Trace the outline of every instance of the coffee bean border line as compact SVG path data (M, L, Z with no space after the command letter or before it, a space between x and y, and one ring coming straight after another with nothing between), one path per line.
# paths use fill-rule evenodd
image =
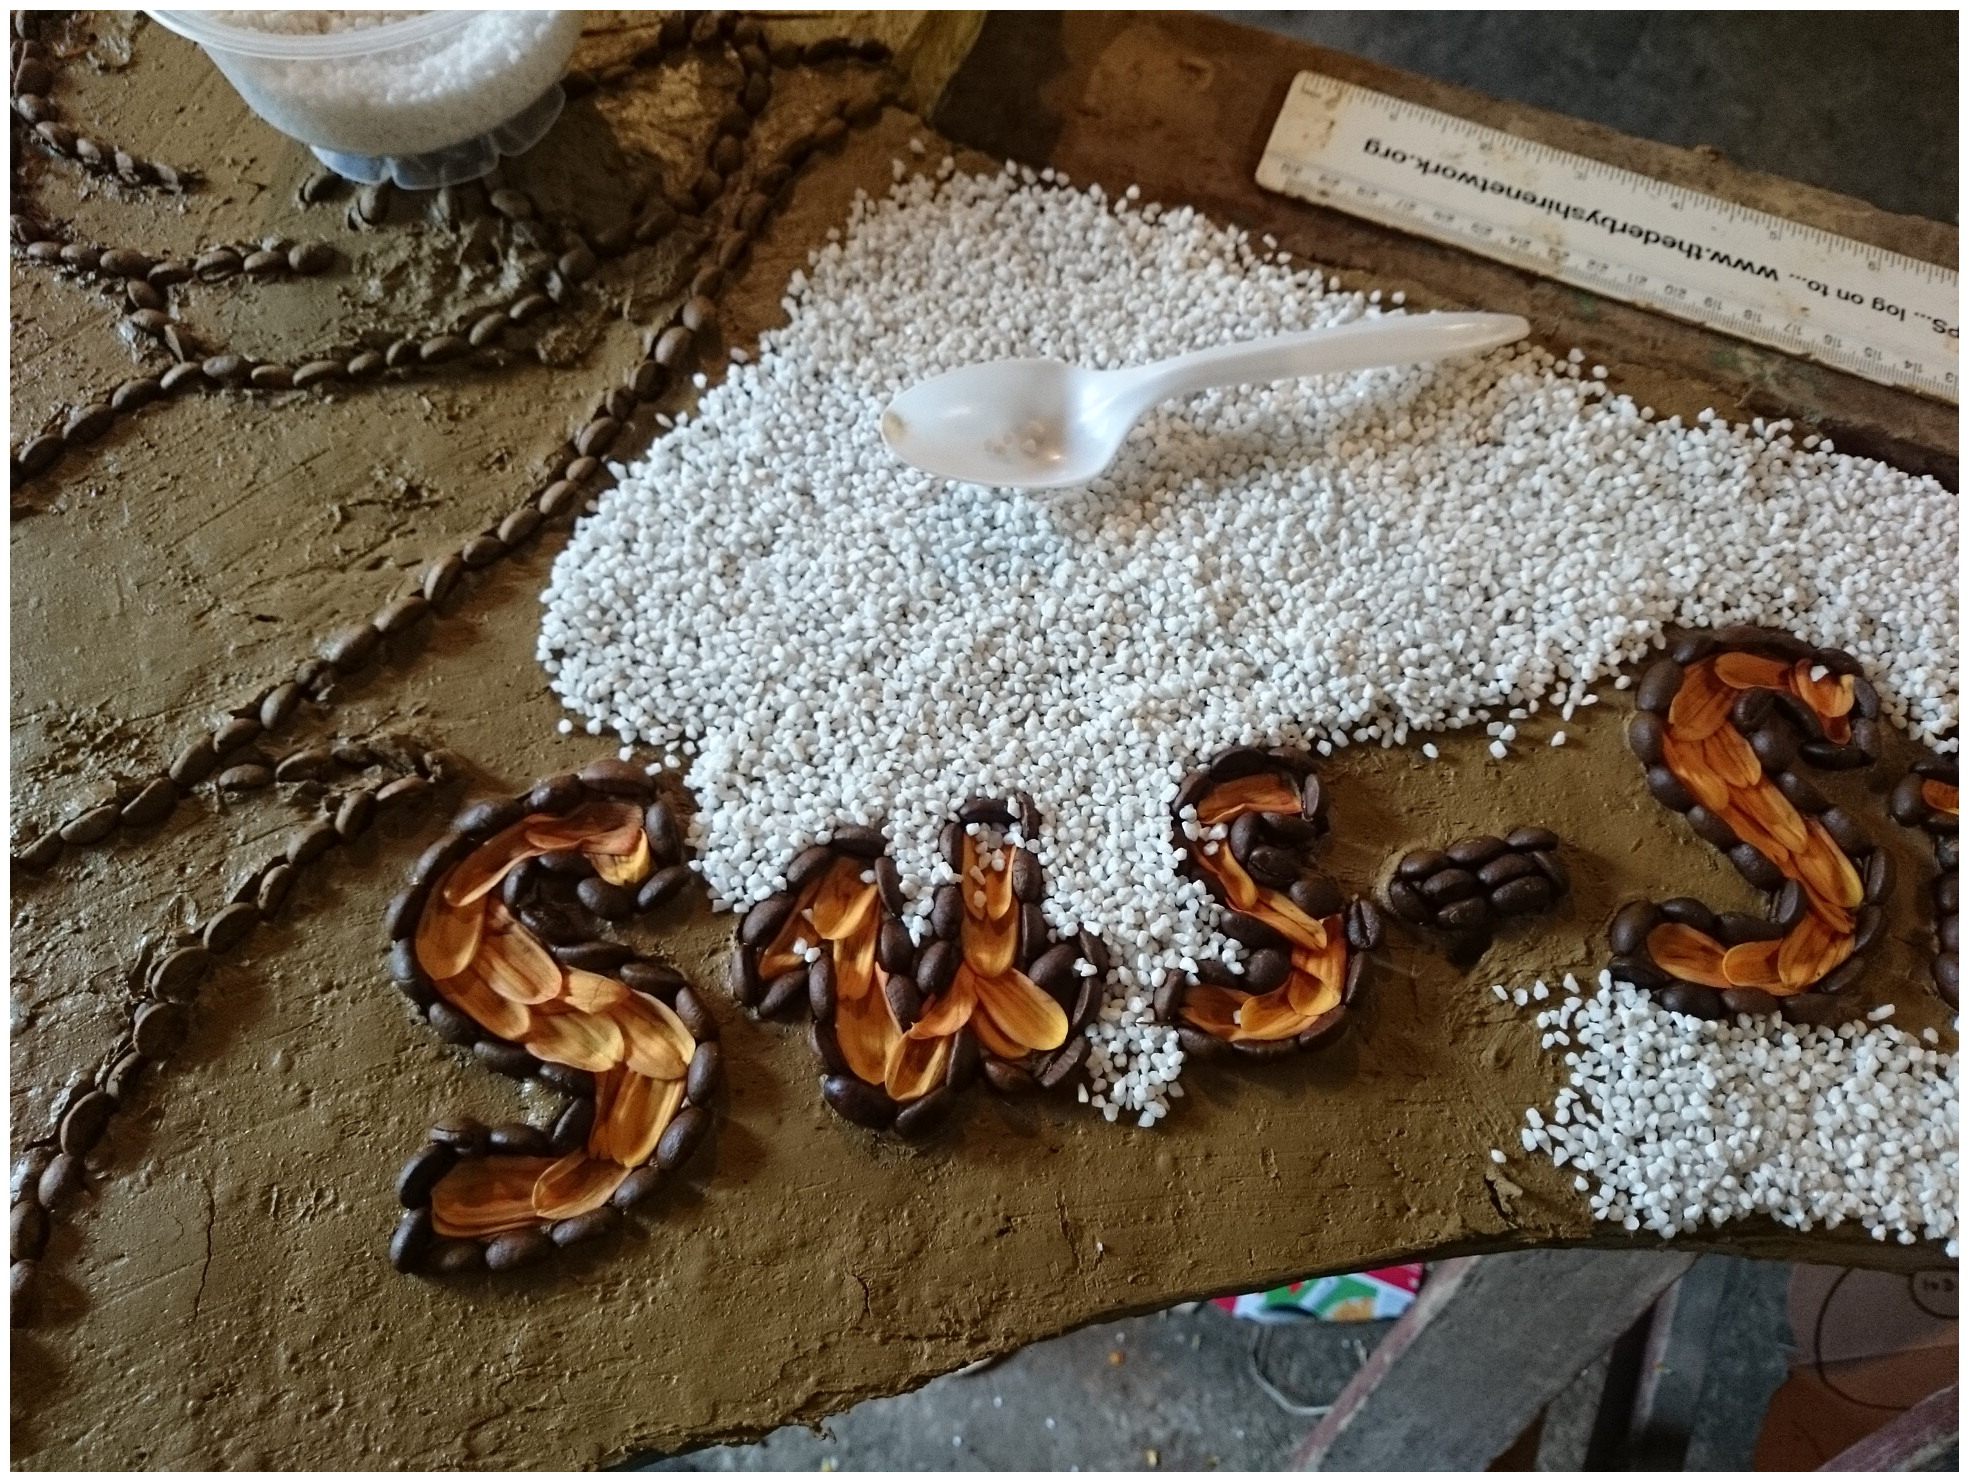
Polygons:
M587 235L574 223L546 223L531 197L500 182L482 192L523 249L526 281L508 299L468 311L449 326L361 346L333 345L274 363L201 343L147 301L128 316L134 329L162 340L174 361L157 375L134 377L61 416L57 424L22 442L11 459L17 487L54 468L69 450L92 444L108 431L116 417L179 394L203 390L271 394L410 380L449 366L496 370L513 364L509 332L543 319L572 300L576 287L609 261L666 238L682 224L703 231L744 167L753 123L772 97L771 57L758 42L758 22L712 11L699 18L690 35L693 47L726 49L740 67L735 99L716 122L707 162L687 188L650 198L622 224ZM754 188L728 213L740 234L748 236L774 209L797 164L830 133L831 120L759 173ZM715 318L715 285L745 254L728 236L716 244L712 265L699 269L679 318L694 333ZM330 266L323 244L266 244L239 259L238 270L257 272ZM213 281L233 273L234 249L217 247L192 262L144 263L145 289L197 275ZM54 232L28 213L14 215L11 234L34 254L83 267L93 249L54 241ZM352 227L383 223L393 187L365 186L349 212ZM575 438L600 441L595 424L616 414L599 411ZM886 46L861 44L858 59L887 61ZM660 370L673 371L688 345L674 346ZM116 265L134 270L143 255L122 252ZM324 198L312 180L302 186L304 200ZM666 377L652 369L643 379L660 384ZM442 210L448 194L435 192L434 207ZM16 514L35 508L15 498ZM541 250L558 236L555 252Z
M1888 812L1900 825L1929 833L1939 869L1930 884L1929 897L1937 949L1929 964L1936 990L1952 1009L1959 1005L1959 814L1934 805L1935 790L1942 788L1951 807L1959 796L1959 772L1954 758L1929 757L1916 762L1896 786L1889 799Z
M871 123L895 98L892 78L881 91L842 105L811 131L792 140L758 177L759 188L742 198L727 228L707 241L685 270L695 269L689 292L666 323L644 333L644 354L620 385L590 410L543 486L495 523L421 569L412 588L391 597L369 620L331 632L288 680L280 681L225 716L212 731L191 741L157 776L119 785L111 798L28 835L10 856L15 869L38 874L54 866L66 848L99 844L122 827L168 817L178 793L210 773L220 760L261 734L286 724L304 696L325 707L337 682L369 668L384 655L389 640L410 633L452 606L467 576L527 547L549 523L569 521L595 493L602 460L640 407L658 401L675 387L703 339L715 331L716 298L746 259L752 242L784 202L791 180L820 152L838 148L851 129Z
M1821 1023L1844 1015L1839 996L1856 986L1864 971L1864 954L1882 928L1884 900L1891 887L1890 860L1846 811L1833 805L1795 769L1798 761L1826 770L1857 770L1871 765L1881 753L1879 698L1852 654L1813 646L1788 634L1754 626L1735 625L1681 636L1643 674L1635 690L1637 710L1629 724L1628 743L1646 770L1648 790L1658 803L1684 815L1698 835L1726 854L1746 881L1772 899L1770 919L1739 913L1717 914L1694 898L1629 902L1614 915L1608 929L1614 975L1658 996L1668 1009L1702 1018L1777 1012L1794 1022ZM1664 924L1684 926L1730 947L1782 939L1811 912L1808 892L1725 820L1701 803L1664 760L1669 715L1690 666L1732 654L1822 667L1827 675L1852 679L1850 738L1842 743L1828 736L1815 710L1790 694L1764 688L1743 688L1723 724L1743 735L1763 772L1797 813L1822 828L1860 876L1863 895L1855 919L1850 955L1803 991L1781 996L1755 988L1722 988L1686 981L1653 960L1648 943Z
M34 1296L53 1226L81 1191L98 1186L108 1170L87 1161L152 1064L168 1061L184 1043L200 989L218 963L244 946L258 926L278 920L297 880L334 850L360 840L378 818L396 814L427 800L446 774L441 757L415 756L407 766L376 763L391 779L329 795L314 819L294 832L279 852L248 873L201 925L145 942L129 974L134 999L127 1024L93 1073L74 1082L56 1099L48 1131L28 1141L14 1164L11 1183L10 1280L13 1325L30 1326L39 1316Z
M786 867L784 887L752 906L737 927L731 994L756 1020L807 1017L809 1044L821 1069L820 1089L824 1103L850 1123L918 1141L945 1123L957 1098L980 1076L998 1094L1011 1098L1060 1087L1085 1064L1089 1048L1084 1031L1100 1009L1110 957L1100 938L1084 931L1064 937L1053 931L1043 914L1044 874L1031 849L1012 843L1006 868L1019 915L1013 965L1058 1004L1067 1021L1067 1038L1057 1049L1011 1059L985 1051L968 1025L957 1030L940 1085L903 1103L856 1075L840 1046L835 1028L837 1005L832 959L820 951L808 965L765 978L760 971L761 957L801 908L805 896L842 860L873 875L879 924L875 950L890 1014L906 1034L950 990L964 956L963 854L967 830L985 827L1004 835L1016 826L1024 840L1037 836L1042 820L1030 795L1020 790L1009 800L974 796L961 807L940 834L939 850L960 879L938 887L932 898L929 939L919 947L902 920L907 901L884 831L868 825L840 825L798 853Z
M89 173L134 188L149 188L181 193L198 185L202 179L196 170L180 169L136 156L63 121L61 110L52 98L52 88L58 79L57 60L41 28L61 19L64 13L15 11L10 60L10 108L23 127L22 134L44 154L74 163Z
M432 1126L425 1145L406 1162L395 1187L404 1212L389 1245L389 1259L400 1272L451 1275L477 1270L504 1271L534 1264L559 1249L587 1242L615 1228L621 1214L645 1201L696 1153L710 1127L709 1103L723 1070L717 1024L704 999L672 964L644 956L601 933L603 925L649 914L682 895L694 877L684 858L685 825L679 808L640 766L610 758L538 782L515 797L473 804L412 864L408 882L386 910L390 978L443 1042L466 1049L490 1070L568 1098L549 1128L513 1122L489 1129L471 1118L452 1118ZM492 1153L567 1154L586 1143L596 1112L594 1075L555 1063L487 1030L446 1001L417 960L416 935L431 893L456 865L532 813L562 818L591 802L630 803L643 810L652 868L635 893L600 878L578 849L548 855L516 865L497 886L503 905L560 967L605 975L670 1007L697 1042L681 1108L667 1125L649 1160L629 1174L605 1204L587 1213L481 1239L444 1238L434 1230L430 1198L438 1181L458 1163Z
M1202 882L1223 910L1222 931L1246 949L1240 972L1217 960L1200 962L1194 975L1171 973L1152 1000L1155 1020L1174 1026L1186 1059L1205 1061L1231 1054L1256 1059L1321 1048L1337 1038L1364 985L1369 953L1381 947L1385 933L1379 910L1365 895L1347 900L1338 886L1311 863L1311 853L1328 831L1326 795L1311 755L1291 747L1236 747L1219 754L1182 777L1172 806L1172 840L1187 875ZM1226 848L1262 891L1278 891L1299 911L1319 922L1340 916L1348 954L1338 1005L1299 1034L1281 1040L1231 1041L1185 1020L1183 1009L1192 992L1201 985L1261 996L1281 988L1294 971L1292 942L1276 928L1235 905L1204 861L1207 849ZM1298 801L1296 812L1244 813L1219 841L1185 828L1184 814L1223 785L1266 774L1274 775Z

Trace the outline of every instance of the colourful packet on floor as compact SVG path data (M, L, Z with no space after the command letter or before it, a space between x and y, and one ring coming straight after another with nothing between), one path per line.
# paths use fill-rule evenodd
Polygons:
M1269 1323L1308 1319L1332 1322L1358 1322L1393 1318L1406 1311L1413 1302L1423 1278L1424 1266L1418 1263L1381 1268L1363 1273L1313 1278L1258 1293L1213 1299L1213 1304L1241 1319Z

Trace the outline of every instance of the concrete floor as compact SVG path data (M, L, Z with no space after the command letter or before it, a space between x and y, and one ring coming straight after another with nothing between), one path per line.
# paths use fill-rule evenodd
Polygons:
M1386 13L1276 11L1227 14L1317 43L1668 142L1711 145L1743 164L1861 197L1887 209L1957 221L1957 19L1954 14ZM658 1470L965 1469L1270 1469L1282 1466L1314 1421L1283 1409L1251 1375L1257 1328L1205 1307L1095 1327L1035 1346L986 1371L947 1376L910 1395L863 1404L815 1433L787 1427L753 1446L720 1448L642 1464ZM1783 1374L1782 1268L1703 1262L1699 1326L1678 1336L1705 1379L1686 1399L1683 1463L1691 1469L1747 1466L1763 1401ZM1289 1396L1310 1404L1331 1401L1388 1325L1305 1325L1269 1330L1264 1357L1271 1378ZM1554 1410L1539 1457L1546 1468L1578 1466L1598 1392L1591 1375Z

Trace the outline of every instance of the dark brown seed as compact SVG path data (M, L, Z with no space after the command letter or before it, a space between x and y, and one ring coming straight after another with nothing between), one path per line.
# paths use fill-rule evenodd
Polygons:
M885 853L875 861L874 870L877 887L886 908L899 916L908 906L908 899L903 892L900 872L893 859Z
M821 1080L822 1097L839 1115L856 1124L877 1129L888 1127L894 1119L897 1107L885 1094L850 1075L830 1075Z
M440 1274L455 1275L479 1271L485 1268L484 1248L478 1241L462 1239L435 1239L426 1256L430 1269Z
M426 1018L441 1039L452 1045L470 1045L476 1040L478 1029L475 1022L441 999L436 999L426 1007Z
M1837 845L1851 857L1858 858L1873 848L1872 843L1865 831L1851 815L1841 808L1831 807L1820 813L1818 821Z
M15 1263L33 1261L41 1255L48 1237L49 1223L46 1211L36 1202L23 1200L12 1205L10 1212L10 1259Z
M389 1258L394 1269L405 1274L416 1270L430 1249L433 1238L432 1218L428 1209L419 1207L405 1212L391 1238L389 1245Z
M222 247L209 250L199 255L192 264L194 274L208 283L227 277L238 272L242 264L241 255L232 249Z
M88 810L60 826L58 833L61 840L69 845L84 845L96 842L107 836L120 821L121 805L111 802Z
M119 1057L106 1074L99 1077L100 1088L114 1101L121 1103L134 1088L137 1081L150 1063L146 1057L133 1049Z
M79 1097L62 1117L58 1131L58 1143L63 1153L80 1158L90 1151L101 1138L115 1109L115 1101L103 1091L91 1090Z
M555 1246L565 1248L589 1241L607 1233L620 1222L620 1210L610 1205L604 1205L596 1209L559 1221L549 1228L548 1235Z
M884 981L883 992L890 1011L904 1031L914 1026L922 1012L922 997L914 979L906 974L897 973L887 976Z
M48 1160L35 1177L31 1191L42 1207L51 1210L59 1208L66 1200L83 1187L84 1166L81 1159L66 1153L59 1153Z
M1490 892L1489 901L1498 913L1508 915L1526 914L1542 910L1551 904L1555 894L1553 884L1541 874L1534 874L1509 881Z
M961 932L964 916L964 910L961 887L954 884L947 884L938 888L932 900L931 924L934 935L943 940L956 940Z
M585 456L600 456L608 451L621 431L620 423L609 417L599 417L587 424L575 437L574 444L578 451Z
M518 297L506 311L508 319L515 324L522 324L552 309L553 301L545 295L537 292L531 292Z
M1819 790L1799 773L1794 771L1784 771L1776 774L1774 779L1779 790L1791 804L1802 812L1814 815L1823 814L1830 806L1829 802Z
M387 356L381 352L371 350L357 353L350 358L346 364L346 373L351 379L358 380L370 379L379 374L388 366Z
M1647 769L1647 787L1652 797L1663 806L1676 812L1685 813L1695 806L1695 798L1667 766L1658 764Z
M1475 895L1482 889L1477 877L1468 870L1452 866L1437 872L1421 882L1419 888L1422 896L1437 907Z
M1682 665L1668 656L1655 661L1644 673L1635 691L1636 704L1640 710L1660 715L1665 714L1682 684L1684 673Z
M1289 899L1302 911L1320 921L1344 910L1344 898L1335 883L1323 875L1302 877L1293 881L1288 891Z
M777 938L797 907L797 897L783 893L770 896L754 905L743 919L739 931L739 940L742 945L761 951Z
M1044 893L1043 871L1036 858L1029 849L1019 848L1014 851L1011 864L1012 886L1014 894L1020 901L1037 903Z
M367 622L348 627L326 640L318 651L339 673L352 673L361 668L377 654L380 646L381 634Z
M266 766L257 764L245 764L224 769L215 780L220 791L238 793L260 789L271 785L274 779L272 769Z
M1644 951L1648 935L1661 920L1661 915L1652 903L1645 901L1633 901L1622 907L1615 915L1609 925L1608 934L1610 948L1617 955L1628 956Z
M1052 940L1051 929L1040 906L1032 903L1026 903L1019 907L1019 952L1022 959L1045 949Z
M1491 860L1478 871L1478 879L1485 890L1490 892L1516 878L1539 873L1537 865L1526 853L1509 852Z
M652 1163L632 1171L617 1188L610 1202L616 1210L627 1210L644 1201L657 1191L663 1181L663 1173Z
M395 1190L403 1208L412 1209L427 1206L434 1186L455 1164L458 1155L453 1147L434 1142L426 1145L405 1164L398 1177Z
M426 339L417 345L417 357L423 365L438 365L448 363L462 357L471 347L469 341L462 336L454 334L443 334Z
M648 798L654 785L641 765L611 757L606 757L590 763L577 774L580 781L590 791L606 795L640 800Z
M1244 986L1254 993L1270 993L1282 985L1290 974L1292 965L1288 954L1272 949L1264 949L1250 954L1245 963Z
M234 384L245 380L251 369L251 364L245 357L235 354L222 354L208 358L202 362L203 373L210 380L224 384Z
M956 1096L946 1085L936 1089L921 1098L902 1107L895 1115L894 1129L899 1136L912 1140L919 1139L928 1135L945 1120Z
M961 948L953 941L939 939L923 949L918 958L916 980L920 990L927 998L936 998L948 991L963 957Z
M1410 851L1402 857L1396 868L1397 877L1401 880L1418 883L1448 866L1450 862L1447 855L1441 851L1426 849Z
M1478 836L1458 841L1450 846L1445 852L1453 863L1467 870L1475 870L1506 852L1506 845L1503 840L1492 836Z
M1078 934L1081 957L1093 966L1098 976L1104 976L1111 970L1112 958L1105 943L1097 934L1084 930Z
M465 569L463 560L457 554L450 554L435 561L426 567L421 584L422 593L432 604L441 606L455 588Z
M31 474L43 471L54 463L63 451L63 443L58 435L46 434L31 439L22 445L17 458L23 472Z
M464 566L475 569L487 567L502 557L506 552L506 545L493 533L483 533L469 540L459 553Z
M1347 906L1345 917L1345 927L1349 943L1358 952L1374 951L1382 944L1384 932L1380 914L1372 902L1364 898L1358 898Z
M176 787L168 778L155 778L121 808L120 820L127 827L147 827L163 821L175 808L179 793Z
M1705 904L1691 897L1678 897L1661 902L1658 907L1660 915L1666 919L1712 935L1717 930L1717 917Z
M359 789L346 796L338 806L331 825L337 837L345 841L357 838L367 829L374 816L377 795L369 789Z
M1249 874L1258 884L1278 889L1288 889L1299 877L1300 865L1296 856L1291 852L1267 845L1262 845L1252 849L1249 856L1243 862Z
M63 425L62 436L70 446L86 444L101 436L113 424L114 414L110 406L105 403L91 403L73 411Z
M659 337L650 357L658 365L668 370L676 370L685 365L690 357L693 338L691 332L679 324L668 329Z
M486 1244L484 1259L488 1271L501 1272L520 1269L539 1263L555 1250L554 1242L540 1230L507 1231L495 1237Z
M656 871L643 885L636 895L634 906L636 911L645 912L656 909L679 895L691 882L694 873L688 865L677 864Z
M133 1020L133 1044L139 1052L152 1059L163 1059L173 1053L183 1041L188 1028L188 1014L182 1006L172 1003L146 1003L139 1008ZM243 909L234 905L230 910Z
M720 1035L717 1020L694 989L686 985L678 987L672 1007L689 1033L700 1043L715 1042Z
M1876 940L1884 923L1884 913L1880 906L1869 904L1856 913L1854 925L1853 950L1855 954L1866 951ZM1950 925L1950 921L1943 921L1941 925ZM1953 945L1945 941L1944 945Z
M669 1001L679 989L685 985L685 979L676 969L665 964L641 959L633 959L622 964L617 975L624 984L638 991Z
M1390 882L1387 888L1387 898L1389 906L1398 916L1412 924L1424 926L1434 924L1434 909L1409 880L1399 878Z
M1051 947L1038 956L1028 967L1027 976L1038 986L1057 997L1075 989L1079 980L1075 965L1080 956L1078 942L1068 941Z
M767 984L754 1012L761 1018L777 1018L802 1003L811 1001L816 969L826 976L831 985L831 964L825 956L808 966L791 968L773 979ZM831 999L831 986L826 989Z
M655 1156L656 1165L665 1172L675 1171L685 1165L698 1148L710 1126L710 1115L702 1107L691 1105L681 1109L660 1137Z
M340 840L332 818L321 817L306 826L291 837L286 849L288 864L298 867L311 862L325 853Z
M722 1070L721 1049L716 1043L699 1043L686 1073L686 1098L695 1106L707 1106L718 1085Z
M1776 891L1786 882L1782 871L1750 843L1741 843L1728 851L1728 857L1743 878L1755 889L1762 891Z
M537 1060L520 1047L487 1038L479 1038L471 1047L476 1058L483 1064L495 1072L517 1080L529 1079L540 1073L543 1068Z
M1928 817L1930 810L1922 794L1923 778L1917 773L1911 772L1902 777L1893 790L1889 799L1889 812L1896 822L1908 827L1919 827Z
M1686 816L1693 830L1703 839L1717 849L1726 851L1736 846L1740 841L1736 833L1726 821L1699 804L1689 810Z
M834 828L830 842L833 848L839 852L867 860L872 860L880 855L886 847L886 838L880 829L864 825L839 825Z
M1810 994L1832 996L1840 994L1853 987L1865 972L1866 964L1855 955L1807 989Z
M1436 920L1445 929L1456 932L1474 932L1484 928L1490 923L1491 909L1488 899L1480 894L1452 902L1437 911Z
M291 888L294 875L292 866L284 863L275 865L261 877L255 898L255 903L262 917L271 919L277 916Z
M481 316L471 324L466 337L469 344L474 347L482 347L496 342L509 321L507 312L499 310L493 310Z
M1725 1013L1721 995L1713 989L1698 985L1676 982L1663 989L1660 995L1663 1006L1671 1011L1700 1019L1716 1019L1724 1017Z
M709 299L702 296L693 296L684 303L678 312L678 323L695 335L715 323L717 312L716 305Z
M167 302L162 291L147 281L133 279L125 284L125 299L134 310L163 311Z
M112 411L121 414L135 411L155 400L161 393L161 388L155 379L143 377L126 381L119 385L112 394L109 403Z
M876 952L877 961L886 973L907 974L913 971L915 963L915 946L908 930L900 921L892 917L882 919L878 932Z

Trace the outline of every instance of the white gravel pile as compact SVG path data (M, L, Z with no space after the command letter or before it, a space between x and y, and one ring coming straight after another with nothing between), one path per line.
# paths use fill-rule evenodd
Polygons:
M1958 1235L1959 1098L1957 1058L1881 1021L1819 1028L1791 1026L1770 1016L1706 1022L1665 1011L1643 992L1604 973L1592 996L1563 996L1536 1017L1549 1049L1562 1047L1570 1082L1547 1111L1527 1110L1521 1145L1571 1169L1596 1218L1667 1237L1753 1214L1799 1229L1858 1222L1878 1241L1948 1241L1952 1256Z
M1181 1053L1136 1007L1166 975L1220 951L1214 904L1175 873L1168 810L1182 771L1231 744L1399 745L1545 703L1571 711L1592 684L1656 646L1669 623L1768 622L1859 654L1897 721L1933 738L1956 719L1955 500L1943 487L1770 428L1660 420L1536 347L1459 363L1210 392L1151 414L1108 476L1082 492L1042 497L948 485L898 465L879 440L878 415L896 391L926 375L991 356L1048 356L1105 367L1384 311L1382 306L1196 216L1004 175L955 177L946 164L856 208L848 231L791 284L788 324L704 394L696 419L663 438L607 492L555 565L538 650L555 689L588 726L688 764L700 868L718 905L738 908L771 892L795 850L841 821L886 824L906 885L927 912L940 824L969 796L1029 789L1043 810L1048 919L1103 935L1118 963L1098 1058L1121 1073L1106 1097L1128 1112L1163 1110Z

